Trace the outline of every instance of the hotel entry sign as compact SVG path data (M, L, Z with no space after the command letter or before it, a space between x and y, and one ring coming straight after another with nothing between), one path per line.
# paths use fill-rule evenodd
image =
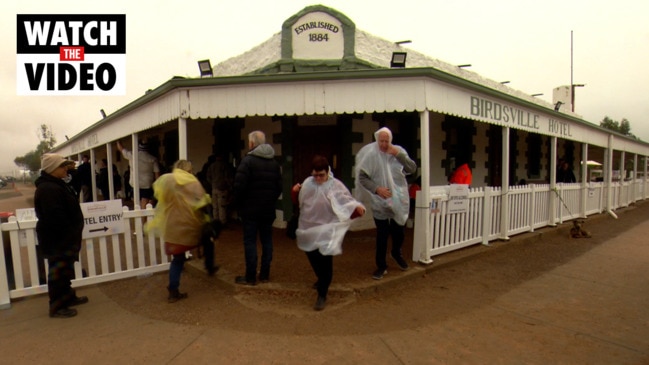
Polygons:
M335 17L323 12L313 12L305 15L297 20L292 28L292 47L294 59L342 59L344 54L344 38L342 24Z

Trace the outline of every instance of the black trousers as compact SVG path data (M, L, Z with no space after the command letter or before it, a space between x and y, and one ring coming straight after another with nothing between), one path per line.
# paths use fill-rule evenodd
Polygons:
M54 257L48 259L49 270L48 275L48 289L50 309L50 313L54 313L60 309L68 307L68 302L76 296L75 292L71 286L71 280L75 278L74 267L75 259L70 257Z
M307 256L315 274L318 279L317 286L318 296L326 298L330 284L331 284L333 276L333 256L323 255L317 249L306 253Z
M210 274L214 272L215 268L215 261L214 257L215 249L215 245L213 241L208 237L202 239L202 244L204 260L204 264L206 271Z
M375 258L377 269L382 270L387 269L386 254L387 254L388 240L389 236L392 236L392 244L391 255L394 257L401 257L402 253L402 248L405 236L404 226L397 224L394 220L390 219L382 220L374 219L377 231L376 242L376 254Z

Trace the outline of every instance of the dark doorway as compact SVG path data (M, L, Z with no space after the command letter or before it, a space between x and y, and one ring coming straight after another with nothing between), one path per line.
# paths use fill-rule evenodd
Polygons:
M247 154L247 135L242 145L241 130L243 123L243 119L239 118L232 118L230 119L215 119L212 132L214 138L214 142L212 146L212 154L216 156L220 156L227 160L230 163L237 163L240 161L233 161L233 159L238 159L243 148Z
M443 124L443 128L446 133L446 137L444 143L447 155L446 166L446 175L451 177L451 173L459 166L465 163L472 169L475 167L473 161L473 154L475 151L475 145L472 138L475 134L475 129L471 120L464 119L451 116L447 116Z
M293 171L296 182L301 182L311 174L311 162L314 155L319 154L325 156L328 160L334 175L339 177L340 173L339 169L340 163L339 161L341 148L340 144L341 136L337 125L317 126L298 126L296 127L295 140Z
M527 160L527 179L537 180L541 179L541 167L543 155L542 150L543 145L542 136L538 134L529 133L527 140L528 149L527 150L528 157Z
M501 186L502 182L502 131L501 127L493 125L489 127L488 134L489 141L488 144L488 186Z

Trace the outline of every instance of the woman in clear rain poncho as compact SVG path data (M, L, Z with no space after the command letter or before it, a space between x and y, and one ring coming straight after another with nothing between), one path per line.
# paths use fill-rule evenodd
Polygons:
M389 128L383 127L374 133L376 141L363 147L356 156L356 194L367 194L371 203L372 212L377 229L375 262L378 267L371 277L379 281L387 272L387 266L386 259L388 239L392 235L392 246L391 255L401 270L408 270L408 263L403 259L401 250L404 239L404 226L409 214L409 200L408 185L405 175L415 173L418 166L408 155L405 149L392 143L392 133Z
M192 163L186 160L180 160L175 163L172 172L163 175L153 183L154 195L158 202L156 206L153 219L147 223L146 227L149 232L163 238L165 242L165 253L173 256L169 270L169 294L168 301L173 302L187 297L187 294L179 291L181 273L186 259L185 252L203 244L206 269L211 276L218 268L214 263L214 247L210 237L204 236L204 230L211 220L205 209L210 207L211 200L196 177L192 173Z
M314 286L319 293L314 307L315 311L324 309L329 286L332 280L333 272L333 255L338 255L342 253L342 243L344 236L351 224L351 219L361 216L365 213L365 207L353 198L349 191L342 182L334 178L326 158L317 154L312 161L312 176L305 179L303 183L294 185L292 189L292 197L294 202L298 201L300 210L298 229L296 230L297 242L298 247L305 252L318 279Z

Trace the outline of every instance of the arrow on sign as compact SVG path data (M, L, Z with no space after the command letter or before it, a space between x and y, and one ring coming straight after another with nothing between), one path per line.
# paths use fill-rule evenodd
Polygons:
M108 230L109 229L105 226L102 228L96 229L92 230L92 229L88 231L91 232L95 232L104 231L104 232Z

